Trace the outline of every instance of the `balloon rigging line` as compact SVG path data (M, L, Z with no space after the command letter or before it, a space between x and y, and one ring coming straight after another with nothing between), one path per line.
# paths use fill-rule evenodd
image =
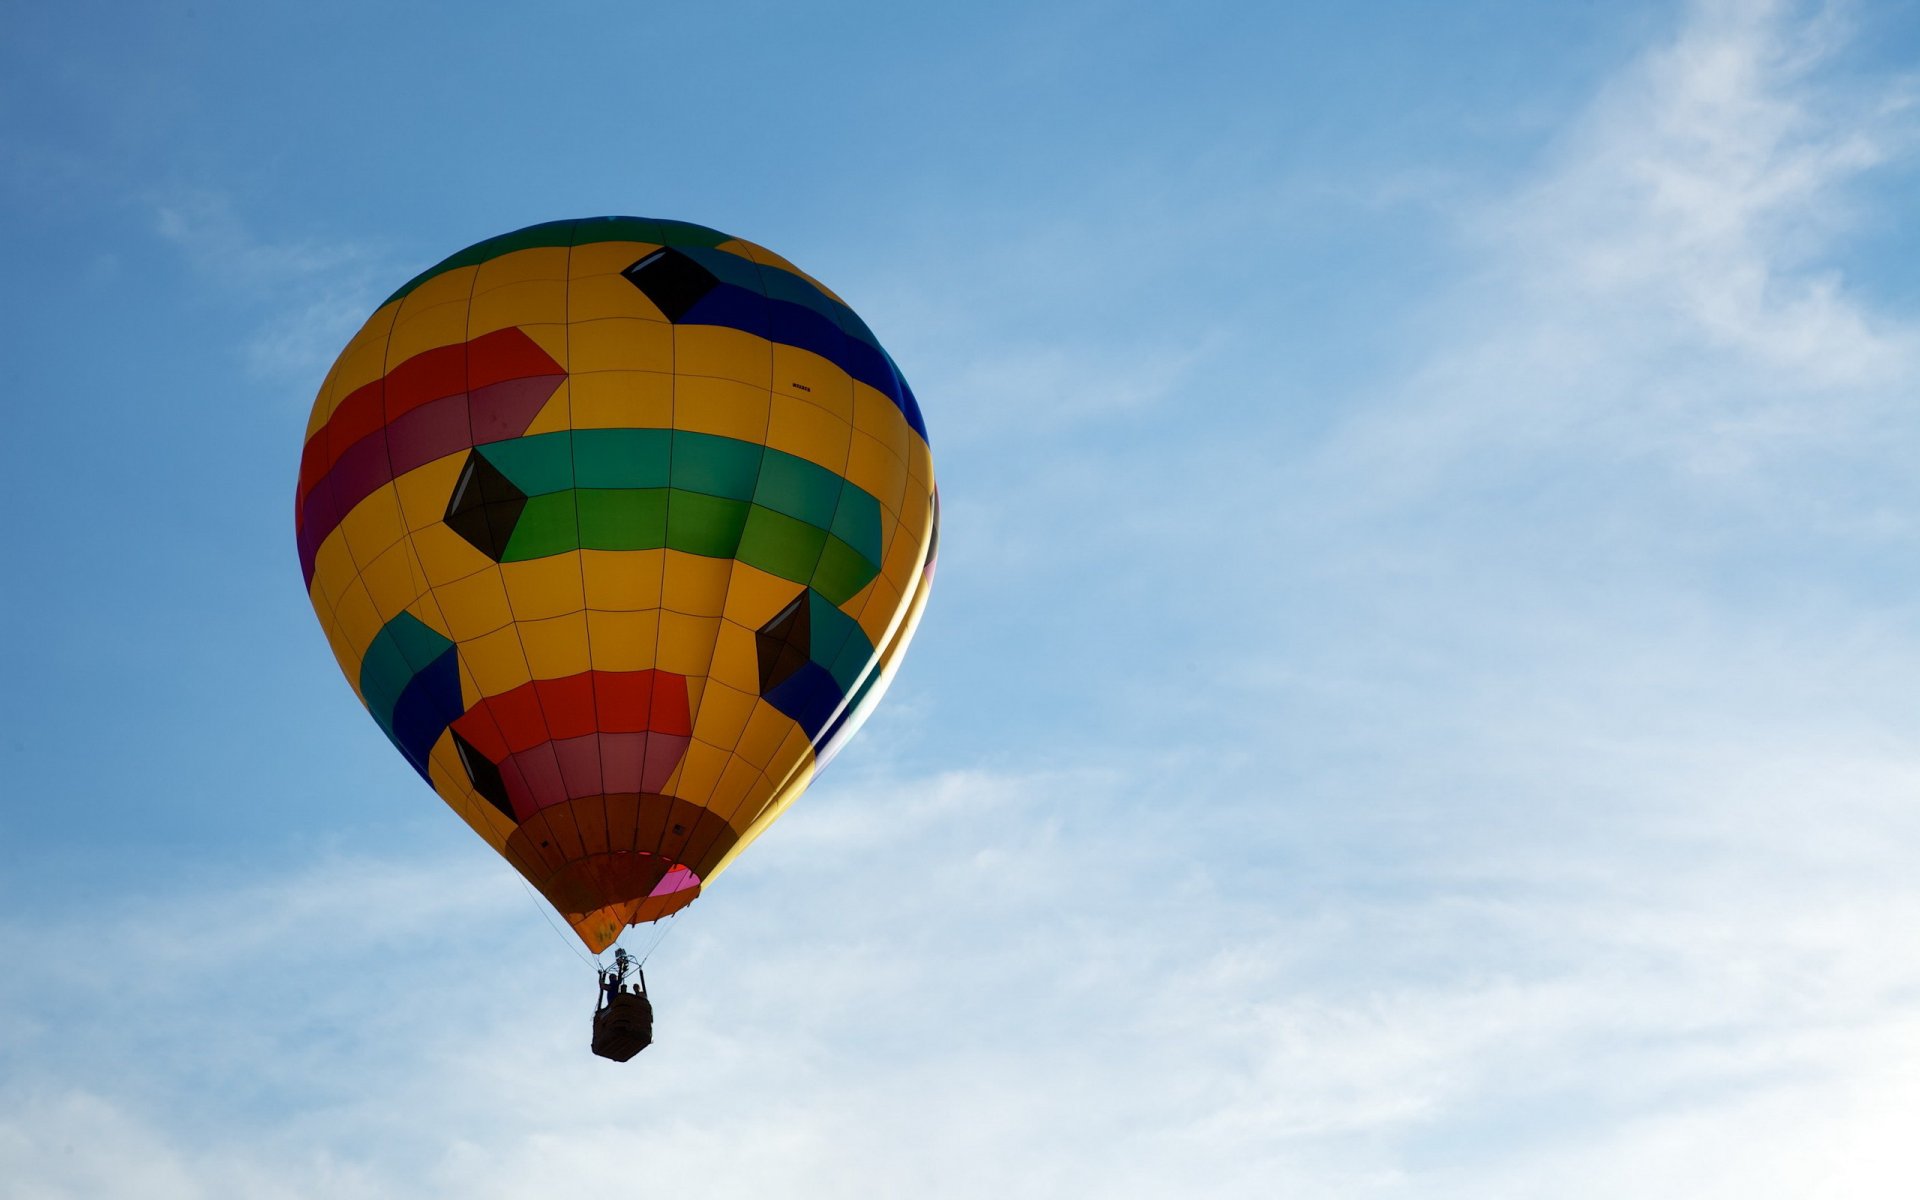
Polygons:
M657 925L659 931L646 951L638 960L638 965L643 966L653 953L657 951L674 926L674 918L678 917L679 909L674 912L668 914L664 921Z
M520 884L549 927L562 942L585 964L598 970L599 966L597 956L593 959L588 959L554 923L546 905L536 895L524 879L519 879Z

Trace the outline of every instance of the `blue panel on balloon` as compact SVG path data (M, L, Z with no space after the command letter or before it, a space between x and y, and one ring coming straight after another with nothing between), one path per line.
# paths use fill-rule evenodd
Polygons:
M808 662L765 694L764 698L777 709L800 725L806 732L811 742L816 741L845 694L828 671L816 663Z
M464 712L457 662L457 652L451 648L413 678L403 691L394 709L390 738L422 777L430 779L428 763L432 748L446 728Z

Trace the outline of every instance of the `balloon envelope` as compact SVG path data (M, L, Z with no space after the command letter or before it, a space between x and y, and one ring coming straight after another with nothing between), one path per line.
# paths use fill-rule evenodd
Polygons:
M912 392L866 325L832 292L769 250L692 223L609 216L537 225L468 247L407 283L375 311L326 376L308 426L296 497L297 548L313 606L344 674L389 740L450 807L543 893L595 953L630 926L686 906L793 800L871 710L898 664L927 596L937 539L937 500L925 427Z

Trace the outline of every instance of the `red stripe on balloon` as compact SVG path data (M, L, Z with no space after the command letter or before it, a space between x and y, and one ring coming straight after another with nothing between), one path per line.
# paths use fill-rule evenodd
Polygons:
M545 807L572 799L611 793L661 791L692 740L686 677L659 670L630 672L586 672L555 680L537 680L478 702L452 724L455 731L499 769L511 805L520 820Z
M457 345L437 348L409 358L382 378L353 391L305 445L296 501L297 540L304 575L310 584L319 546L357 504L401 474L433 460L481 444L519 437L565 378L565 370L520 329L509 327Z

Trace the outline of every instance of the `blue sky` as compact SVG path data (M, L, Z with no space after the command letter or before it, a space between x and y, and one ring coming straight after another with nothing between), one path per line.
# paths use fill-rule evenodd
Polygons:
M1908 1197L1920 1100L1920 713L1919 505L1920 273L1913 270L1918 15L1912 3L1186 4L540 6L7 6L0 52L0 340L12 433L0 446L9 534L0 724L9 782L0 869L0 1177L21 1197L526 1197L627 1183L717 1196ZM542 219L614 212L693 219L765 243L825 280L862 312L910 377L928 415L945 504L940 581L906 668L878 715L809 795L674 927L653 961L662 1042L622 1069L585 1053L592 978L504 865L441 808L352 701L300 593L290 503L306 409L335 350L395 284L468 242Z

